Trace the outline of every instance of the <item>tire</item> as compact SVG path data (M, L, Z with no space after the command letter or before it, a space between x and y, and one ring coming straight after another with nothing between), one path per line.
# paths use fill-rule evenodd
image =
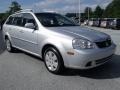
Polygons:
M57 49L52 47L50 47L46 49L44 53L44 62L46 67L48 71L54 74L61 74L64 70L65 68L64 67L63 60L61 55Z
M5 39L6 44L6 48L8 52L14 52L15 49L13 48L11 43L9 39L7 39L9 38Z

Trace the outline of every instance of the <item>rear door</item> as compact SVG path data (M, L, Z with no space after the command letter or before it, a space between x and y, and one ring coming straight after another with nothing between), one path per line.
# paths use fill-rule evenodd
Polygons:
M21 15L22 14L18 14L10 16L5 25L4 24L4 29L6 33L10 36L12 45L16 47L19 47L21 43L18 41L20 41L19 37L20 39L19 35L20 29L19 27L22 22ZM19 24L19 25L18 26L18 24Z
M12 36L14 45L16 46L14 47L21 47L21 43L22 45L21 41L20 34L22 27L22 14L16 14L14 17L12 24L14 26L12 28L13 32L12 30L13 35Z

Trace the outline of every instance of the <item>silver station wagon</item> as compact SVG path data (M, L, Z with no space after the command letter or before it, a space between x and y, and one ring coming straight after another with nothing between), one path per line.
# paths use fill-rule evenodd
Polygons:
M82 69L88 69L96 67L101 65L109 61L115 52L116 46L111 39L111 37L105 33L99 32L95 30L90 30L92 29L82 27L76 24L72 21L66 17L56 13L50 12L35 13L31 10L21 10L10 16L9 17L6 21L3 27L4 35L6 43L7 51L12 52L16 49L18 49L26 52L39 57L43 59L46 67L49 71L55 74L60 74L65 68Z

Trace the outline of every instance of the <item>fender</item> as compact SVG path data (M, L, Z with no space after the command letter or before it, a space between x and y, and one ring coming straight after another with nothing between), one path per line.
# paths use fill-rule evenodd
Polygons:
M42 50L44 46L50 44L48 45L52 45L57 48L62 56L64 63L67 64L67 65L64 66L67 66L68 65L68 62L66 58L66 54L65 56L66 52L66 50L65 49L63 44L62 46L62 42L61 44L60 40L53 39L51 38L52 39L47 39L43 41L41 47L38 48L40 48L40 52L39 52L42 57Z

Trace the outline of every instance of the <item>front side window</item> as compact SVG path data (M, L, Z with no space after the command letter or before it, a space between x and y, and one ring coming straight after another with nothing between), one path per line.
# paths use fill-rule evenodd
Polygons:
M43 26L48 27L56 27L69 26L78 26L78 25L74 23L74 22L70 20L66 17L58 14L50 13L37 13L36 15L39 20Z
M31 14L27 13L23 13L23 21L22 26L25 26L26 23L32 23L36 26L37 26L36 23L35 19L34 18Z

